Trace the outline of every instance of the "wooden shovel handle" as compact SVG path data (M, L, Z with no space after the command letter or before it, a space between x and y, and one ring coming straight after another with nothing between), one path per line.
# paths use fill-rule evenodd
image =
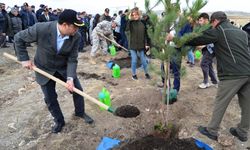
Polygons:
M73 88L73 91L78 94L85 97L87 99L93 102L101 107L102 107L106 110L109 110L110 109L109 106L106 105L96 99L92 97L80 90L76 88ZM67 84L63 81L44 71L34 66L32 69L37 72L52 80L61 85L65 87L67 87ZM18 59L14 56L7 53L3 53L4 56L8 58L13 60L18 63L21 64L21 62L17 60Z
M96 33L100 35L111 42L116 44L116 45L120 47L126 51L129 52L129 50L117 43L117 42L110 39L104 35L98 32Z

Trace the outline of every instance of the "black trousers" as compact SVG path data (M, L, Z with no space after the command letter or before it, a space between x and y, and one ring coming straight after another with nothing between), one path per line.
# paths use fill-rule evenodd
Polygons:
M206 83L204 84L208 83L208 75L211 79L211 81L213 84L217 84L218 81L217 80L216 75L213 68L213 61L214 55L210 54L208 51L204 51L203 53L203 57L202 58L201 63L200 65L203 73L203 77L204 77L203 83Z
M3 33L0 32L0 48L4 46L6 46L6 37L7 36L1 35Z
M63 122L64 122L64 118L57 99L58 96L55 89L56 85L56 82L52 80L49 80L49 82L42 86L41 87L42 90L44 94L44 98L45 102L47 105L48 109L53 117L54 117L54 121L58 123ZM75 110L75 115L80 116L84 114L84 98L80 95L76 93L72 92L74 104ZM75 78L74 81L74 86L78 89L82 91L84 91L83 90L80 83L78 78ZM57 72L53 75L56 77L64 81L66 81L66 78L65 78Z
M181 65L174 61L171 61L170 64L170 69L171 69L174 76L173 87L173 89L176 89L178 93L180 89L180 75ZM165 81L165 69L163 64L161 64L161 71L162 83L166 82ZM171 88L171 85L170 86Z

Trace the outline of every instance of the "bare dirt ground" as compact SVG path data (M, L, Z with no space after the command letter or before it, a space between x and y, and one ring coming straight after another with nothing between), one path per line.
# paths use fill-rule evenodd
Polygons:
M85 105L86 111L95 121L95 125L86 125L84 121L73 116L74 109L72 101L72 97L64 87L57 86L58 95L58 99L65 118L66 124L61 133L57 134L50 133L53 122L43 99L43 95L39 86L34 80L34 73L23 68L18 64L2 56L3 52L14 54L13 48L0 49L0 81L1 85L0 90L0 149L5 150L19 149L24 150L28 149L51 150L61 150L66 149L74 150L78 149L93 150L97 147L103 136L119 139L123 141L145 136L152 133L154 125L162 121L161 108L163 107L166 111L166 106L161 101L161 88L156 87L160 79L159 75L151 72L152 80L146 80L142 70L138 68L138 81L132 81L130 68L123 68L121 71L121 79L113 79L111 76L111 71L106 67L106 63L100 59L96 65L90 65L89 60L89 52L79 54L78 76L84 89L84 92L93 97L98 98L98 94L104 86L111 92L112 104L115 107L130 104L139 108L142 113L135 118L126 119L115 116L110 113L105 111L101 111L97 105L85 99ZM237 98L234 98L226 112L221 126L219 142L215 142L200 134L197 130L197 126L207 124L212 113L214 98L217 90L214 86L204 90L197 88L202 79L202 74L198 62L195 67L191 68L185 65L185 59L182 66L186 68L186 74L182 79L181 90L178 96L178 101L169 107L169 121L180 126L179 138L186 138L194 137L203 141L210 145L216 150L243 150L250 149L250 142L241 143L237 139L232 137L228 131L231 126L235 126L240 120L240 113ZM119 52L117 59L128 56L123 52ZM29 53L31 57L34 55L35 47L29 49ZM159 68L159 64L156 59L150 62Z

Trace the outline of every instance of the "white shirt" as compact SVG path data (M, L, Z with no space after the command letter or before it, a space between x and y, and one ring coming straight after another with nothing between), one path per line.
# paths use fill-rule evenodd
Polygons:
M63 44L66 39L69 39L69 36L65 36L63 37L60 32L59 30L58 23L57 26L57 52L58 54Z
M115 20L114 22L115 22L117 26L116 25L115 32L120 33L121 19L120 15L118 15Z
M69 36L65 36L63 37L60 32L58 25L57 23L57 52L58 54L65 40L69 39ZM67 80L73 80L73 77L67 77Z

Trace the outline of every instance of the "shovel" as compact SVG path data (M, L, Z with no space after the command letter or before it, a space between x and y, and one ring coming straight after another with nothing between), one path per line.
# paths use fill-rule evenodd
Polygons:
M117 43L117 42L110 39L104 35L98 32L96 33L103 37L107 40L120 47L127 52L129 52L129 50Z
M115 109L106 105L103 103L92 97L80 90L76 88L73 88L73 91L78 94L84 97L94 103L103 108L109 112L114 114L114 115L126 118L135 117L140 114L140 112L138 108L133 106L129 105L122 106ZM67 87L67 84L63 81L44 71L40 69L35 66L32 69L36 72L37 72L52 80L61 85L65 87ZM18 63L21 64L20 60L19 62L16 57L7 53L3 53L4 56L12 60L13 60Z

